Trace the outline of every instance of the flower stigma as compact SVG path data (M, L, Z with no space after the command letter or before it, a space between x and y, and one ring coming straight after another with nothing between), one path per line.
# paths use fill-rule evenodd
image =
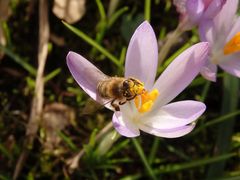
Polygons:
M238 52L240 51L240 32L239 32L236 34L235 35L224 47L224 51L223 49L225 55L228 55L233 53Z
M145 90L146 91L142 91L144 92L138 96L136 96L136 98L134 100L135 105L138 111L138 112L143 113L150 111L153 105L155 100L156 100L159 95L159 91L157 89L153 89L153 90L149 92Z

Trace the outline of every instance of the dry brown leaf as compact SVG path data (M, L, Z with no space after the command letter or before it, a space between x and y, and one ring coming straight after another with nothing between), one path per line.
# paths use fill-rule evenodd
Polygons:
M53 10L52 8L52 10L55 15L59 18L65 21L70 24L74 23L81 19L85 12L85 0L54 0Z
M42 127L45 131L45 140L43 143L45 151L46 152L50 152L54 149L58 147L59 143L61 142L61 138L58 136L57 132L61 131L62 130L71 123L72 120L75 119L75 112L69 107L63 104L59 103L53 103L45 106L42 117Z

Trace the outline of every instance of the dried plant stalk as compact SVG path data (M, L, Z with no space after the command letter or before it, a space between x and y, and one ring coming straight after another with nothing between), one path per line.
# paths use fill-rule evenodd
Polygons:
M38 57L38 69L37 73L35 90L33 99L32 103L32 107L29 120L26 131L26 139L24 143L24 149L19 158L14 172L13 179L17 179L29 152L32 148L34 139L38 130L39 124L41 120L41 116L43 108L43 104L44 98L43 99L44 91L44 70L46 62L48 51L49 30L48 11L48 0L39 0L39 36Z

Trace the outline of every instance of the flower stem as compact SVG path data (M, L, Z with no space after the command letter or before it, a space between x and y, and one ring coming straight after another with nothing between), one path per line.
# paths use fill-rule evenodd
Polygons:
M138 141L136 140L138 139L133 138L135 139L132 139L134 145L143 163L146 168L148 173L152 179L156 180L157 179L148 161L147 160L147 159L144 153L142 148L141 147Z
M180 27L179 25L171 34L169 34L167 38L165 43L164 44L161 48L159 52L158 62L160 66L161 65L168 54L171 48L177 41L180 35L184 32Z

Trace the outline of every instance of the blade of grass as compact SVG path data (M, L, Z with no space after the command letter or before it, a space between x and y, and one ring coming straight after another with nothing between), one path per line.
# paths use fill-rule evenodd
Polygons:
M154 159L155 159L159 144L160 143L160 139L157 137L155 137L154 140L153 145L152 145L148 159L149 164L152 164Z
M110 0L107 14L108 18L111 17L117 8L119 4L120 0Z
M201 131L206 128L217 124L228 120L231 118L232 118L240 114L240 110L233 112L227 114L214 119L210 120L195 130L190 134L189 135L189 136L194 135L195 135Z
M233 157L238 155L235 153L229 153L231 154L226 154L219 156L208 158L197 160L191 160L191 162L178 164L173 164L162 166L159 167L161 168L155 169L153 170L155 174L155 175L173 173L179 171L190 169L203 166L216 162L222 161ZM122 178L121 180L125 180L140 179L141 177L141 173L137 173L133 175L129 175Z
M69 137L62 132L60 131L57 132L57 133L60 138L68 145L68 148L69 146L71 150L76 151L78 150L77 146L75 145Z
M124 148L129 144L130 140L128 139L125 140L113 146L106 155L106 157L110 158L111 157L118 152Z
M104 9L104 7L101 1L102 0L96 0L97 6L100 14L101 20L106 20L106 13Z
M35 68L29 64L22 58L21 58L17 55L11 50L8 48L4 47L0 45L0 49L6 54L13 60L18 64L23 67L26 71L30 73L31 75L36 76L36 72L37 72Z
M11 178L0 174L0 180L10 180Z
M104 48L97 43L91 38L80 30L74 27L63 21L61 22L70 30L85 41L89 44L96 48L98 50L110 60L117 66L120 68L123 68L120 63L118 59Z
M231 158L238 155L235 153L228 153L230 154L225 154L218 156L208 158L197 160L192 160L189 162L188 163L174 164L169 165L160 167L159 169L154 169L155 174L171 173L173 172L180 171L197 167L201 166L205 166L205 165L217 162L221 162Z
M108 28L112 28L111 27L116 21L120 16L121 18L121 14L122 15L127 11L128 11L129 8L125 6L125 7L122 8L117 11L111 16L109 17L108 22Z
M204 102L208 93L211 83L210 81L206 81L206 82L203 89L201 96L201 99L199 99L203 102Z
M11 160L13 159L13 157L11 153L7 150L3 144L0 144L0 150L1 154Z
M223 79L223 84L224 88L223 93L222 107L221 114L223 115L227 113L236 111L237 109L238 101L237 94L238 96L239 86L239 79L230 75L226 73L225 72ZM228 119L228 121L222 122L219 126L217 132L217 141L214 149L216 149L215 155L216 154L220 155L229 151L230 144L231 142L231 138L233 131L235 121L234 117ZM209 167L207 175L207 179L213 179L211 178L221 177L224 171L226 160L213 164Z
M148 161L147 160L147 159L142 148L139 143L137 139L133 138L135 139L132 139L134 145L144 165L150 177L155 180L157 179Z
M47 82L56 76L61 72L61 68L58 68L56 69L44 77L44 82L46 83Z

